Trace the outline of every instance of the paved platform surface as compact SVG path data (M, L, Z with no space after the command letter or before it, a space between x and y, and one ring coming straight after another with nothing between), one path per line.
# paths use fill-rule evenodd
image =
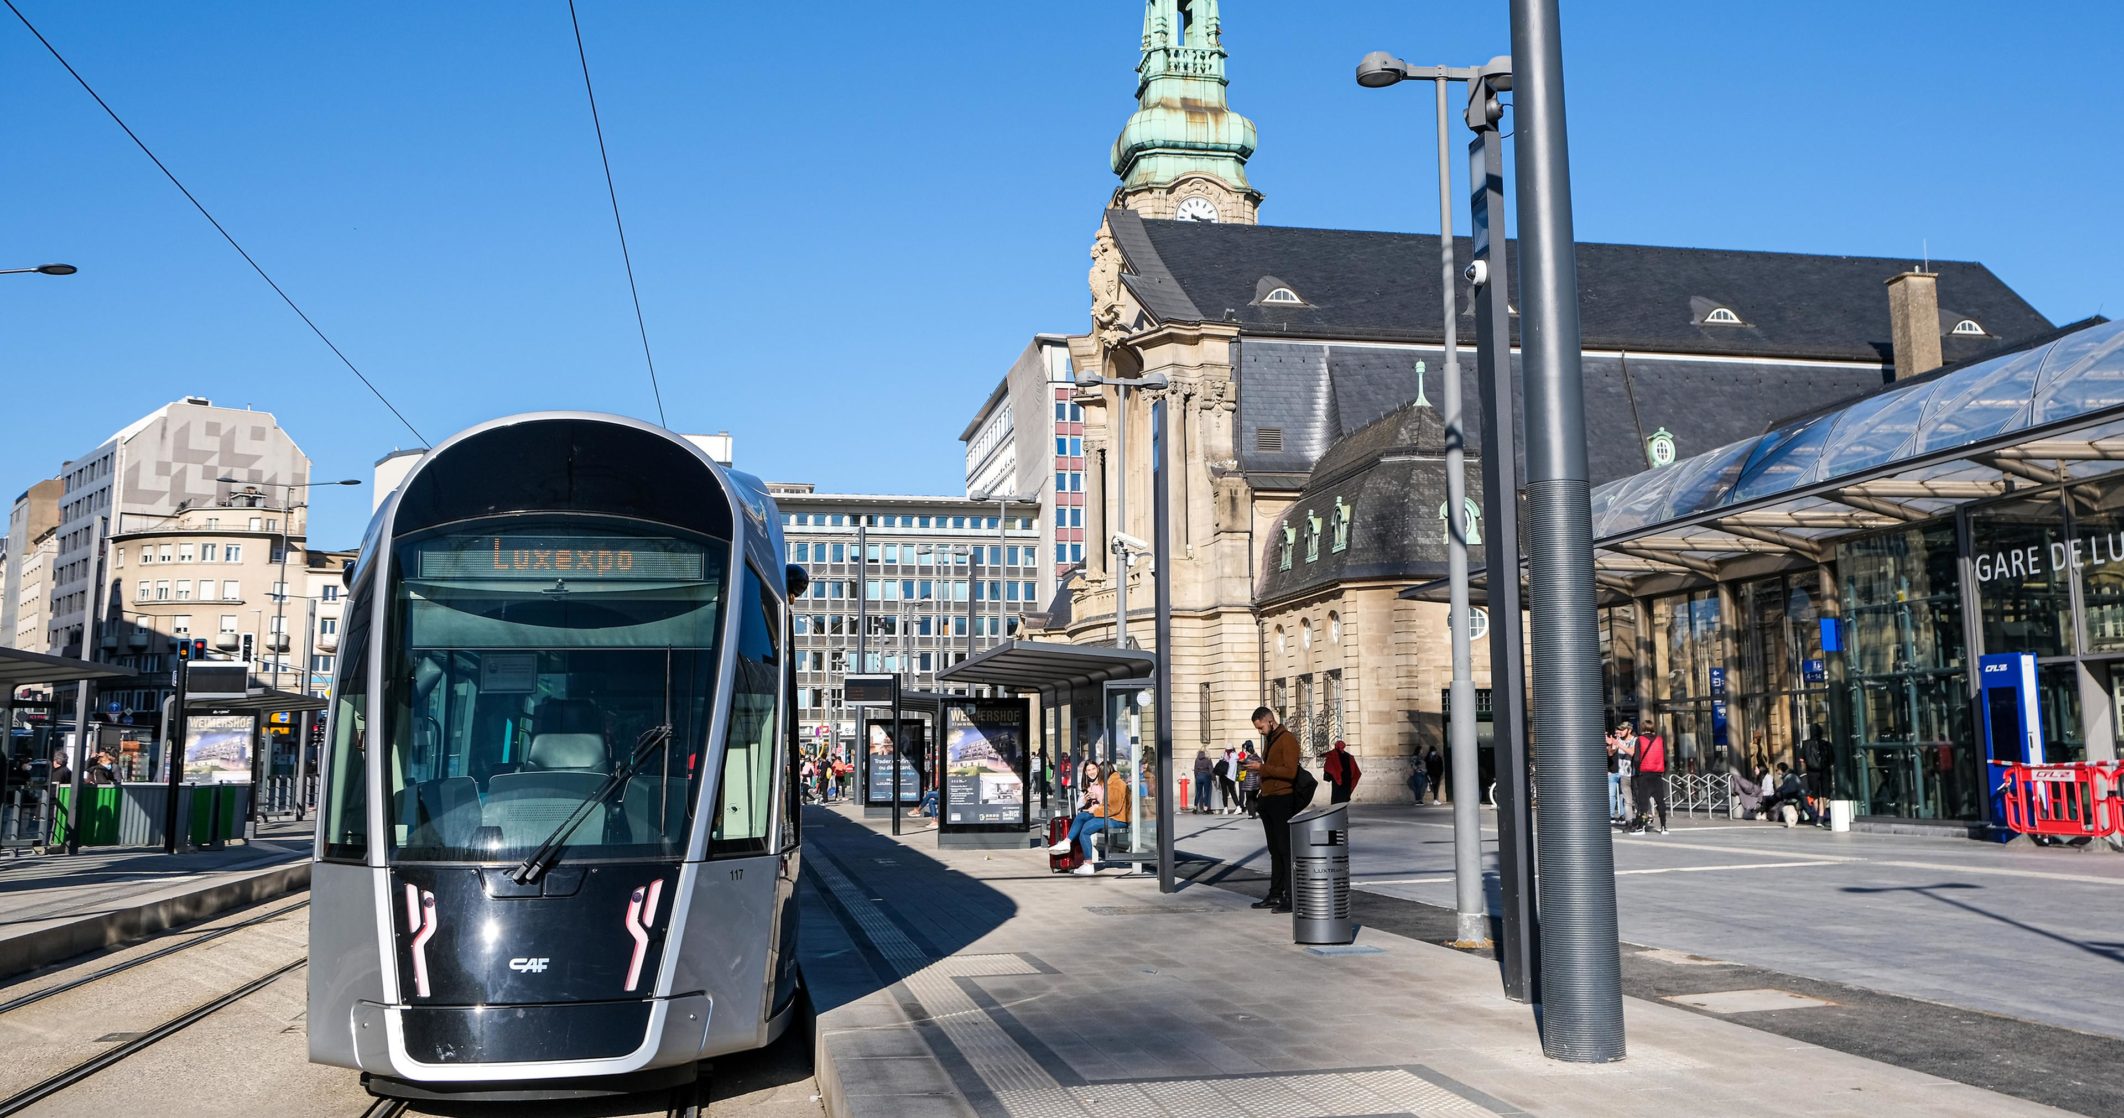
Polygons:
M312 824L289 822L265 825L257 839L220 848L165 855L159 848L90 849L72 857L59 853L0 859L0 978L91 950L108 947L303 887L312 843Z
M1051 876L1040 850L940 851L930 831L897 838L839 810L807 811L802 962L816 1017L817 1076L829 1115L1700 1115L1801 1109L1812 1115L2035 1115L2067 1112L1643 999L1627 1000L1630 1058L1607 1066L1564 1065L1542 1057L1532 1010L1501 996L1495 962L1371 927L1359 933L1361 953L1321 957L1289 943L1290 919L1250 909L1243 891L1197 884L1165 896L1149 878Z
M2123 1039L2124 1017L2113 998L2088 998L2087 990L2113 987L2124 963L2124 857L2106 852L1903 835L1843 833L1759 822L1676 820L1667 836L1618 836L1614 843L1622 940ZM1370 893L1450 908L1455 896L1450 808L1360 805L1353 811L1352 886ZM1177 846L1188 853L1266 871L1265 843L1259 822L1244 816L1182 815L1176 830ZM1495 872L1493 815L1484 812L1486 870Z

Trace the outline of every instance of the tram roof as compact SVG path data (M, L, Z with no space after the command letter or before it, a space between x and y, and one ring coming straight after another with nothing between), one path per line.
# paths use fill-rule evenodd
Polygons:
M1111 647L1018 640L1008 640L964 661L939 670L938 680L958 684L982 684L1022 691L1051 692L1114 680L1149 678L1155 667L1153 653Z
M0 687L7 689L0 693L0 705L4 705L15 688L27 685L47 683L69 683L83 680L104 679L134 675L134 670L65 657L0 646Z
M1838 407L1792 420L1763 434L1600 486L1590 496L1597 575L1605 598L1628 596L1649 581L1699 582L1716 576L1721 565L1759 555L1773 562L1824 562L1840 537L1935 519L1963 505L2035 486L2090 481L2124 470L2124 322L2101 321L2066 330L2031 346L1913 378ZM1446 584L1438 579L1402 591L1405 598L1444 601Z

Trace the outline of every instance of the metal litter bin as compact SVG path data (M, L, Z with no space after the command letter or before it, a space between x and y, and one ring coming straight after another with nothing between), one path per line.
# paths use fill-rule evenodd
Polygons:
M1294 941L1300 944L1346 944L1353 941L1355 928L1350 918L1350 881L1347 803L1299 813L1290 821Z

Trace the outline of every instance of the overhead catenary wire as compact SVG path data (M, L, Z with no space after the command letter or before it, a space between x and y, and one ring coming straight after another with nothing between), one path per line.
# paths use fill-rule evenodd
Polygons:
M668 426L636 281L634 273L606 145L603 134L574 0L568 0L569 13L580 60L586 95L592 118L615 224L648 372L657 408L660 424Z
M425 446L428 441L406 417L318 326L147 145L11 0L0 0L133 142L259 276L380 402Z

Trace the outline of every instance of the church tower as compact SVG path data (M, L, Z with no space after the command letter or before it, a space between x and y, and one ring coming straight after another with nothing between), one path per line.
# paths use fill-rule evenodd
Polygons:
M1112 147L1112 168L1122 180L1111 203L1149 218L1255 223L1261 196L1249 183L1243 166L1257 146L1254 122L1227 109L1225 65L1218 0L1146 0L1137 96L1140 103Z

